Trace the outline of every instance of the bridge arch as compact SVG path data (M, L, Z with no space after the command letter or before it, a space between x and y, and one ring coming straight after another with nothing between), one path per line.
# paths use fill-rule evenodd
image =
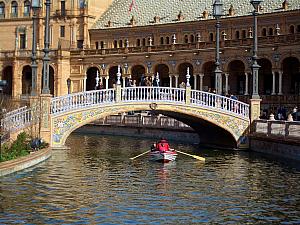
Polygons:
M214 132L225 135L218 135L224 137L231 141L231 146L236 145L247 130L249 126L249 105L228 98L210 93L193 90L187 95L184 89L159 87L130 87L128 88L121 88L121 92L115 93L119 89L112 89L78 93L66 96L53 98L51 105L51 138L50 142L52 147L59 147L63 146L67 138L73 131L82 126L95 120L114 114L132 111L149 110L153 109L166 115L170 116L194 127L196 131L200 131L203 126L214 128ZM190 96L190 103L187 102L186 96ZM210 141L217 141L219 137L213 140L210 136ZM209 139L209 135L204 138ZM207 134L207 130L203 131Z

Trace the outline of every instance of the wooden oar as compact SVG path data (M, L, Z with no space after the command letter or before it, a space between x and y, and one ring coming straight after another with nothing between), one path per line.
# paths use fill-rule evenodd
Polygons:
M184 152L182 152L178 150L176 150L176 152L189 156L202 161L205 161L205 158L203 157L198 156L189 154Z
M136 156L129 159L133 160L151 151L149 150Z

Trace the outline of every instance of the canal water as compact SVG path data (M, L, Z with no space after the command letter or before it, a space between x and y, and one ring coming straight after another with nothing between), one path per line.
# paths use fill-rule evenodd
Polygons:
M149 162L146 155L132 161L129 158L148 150L153 140L145 140L126 137L99 136L75 134L68 137L67 144L71 149L63 150L54 150L51 158L35 167L24 171L0 178L0 224L177 224L300 224L300 170L293 166L284 164L270 158L248 152L223 151L215 149L200 149L195 145L171 143L176 149L190 153L205 156L207 160L203 163L185 155L178 155L178 160L173 163L165 164Z

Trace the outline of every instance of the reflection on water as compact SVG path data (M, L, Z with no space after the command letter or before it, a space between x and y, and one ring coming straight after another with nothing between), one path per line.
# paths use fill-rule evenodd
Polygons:
M122 137L73 135L68 140L69 150L55 150L51 159L38 166L16 174L0 178L0 224L146 224L300 224L300 172L292 167L288 167L278 162L249 153L212 150L200 150L195 146L188 145L172 144L176 149L194 154L205 155L207 159L205 164L187 156L179 155L175 163L164 164L149 162L146 155L131 162L129 158L148 150L153 140L144 140Z

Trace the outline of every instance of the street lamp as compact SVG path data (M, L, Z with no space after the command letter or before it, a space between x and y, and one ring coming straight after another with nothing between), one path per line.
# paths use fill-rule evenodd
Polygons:
M71 83L71 79L69 78L68 77L67 82L68 94L70 94Z
M253 30L253 47L252 66L251 65L253 80L253 88L252 99L260 99L260 97L258 91L258 72L260 67L257 62L257 21L257 17L260 3L264 1L262 0L252 0L249 2L253 5L254 9L253 14L254 19Z
M1 148L2 142L2 115L3 111L2 106L2 100L3 88L7 86L7 81L5 80L0 80L0 88L1 98L0 113L0 163L2 160L2 146Z
M220 47L219 45L220 39L219 35L220 31L220 19L222 15L223 17L223 5L221 1L222 0L215 0L214 4L213 5L213 16L216 20L216 51L215 72L214 70L215 76L215 83L216 93L218 94L222 94L222 72L220 68Z
M49 27L50 19L50 10L51 0L46 0L45 3L46 8L45 27L44 47L43 52L44 50L43 65L43 85L42 94L50 94L49 83L49 65L50 59L49 55L50 49L49 50L50 30L50 25Z
M34 96L36 95L37 79L37 74L36 49L37 42L36 38L37 28L37 23L38 13L41 7L41 5L40 0L32 0L31 3L31 7L33 11L33 18L32 16L33 22L33 27L32 46L32 58L31 56L32 62L32 86L31 95Z

